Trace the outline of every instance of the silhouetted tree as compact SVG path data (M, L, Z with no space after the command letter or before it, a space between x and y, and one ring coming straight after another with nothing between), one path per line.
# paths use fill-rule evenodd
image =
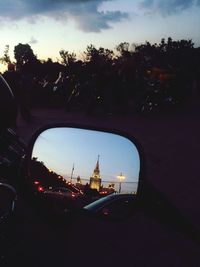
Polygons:
M112 60L114 56L114 52L111 50L100 47L99 49L96 49L94 45L90 44L92 45L87 46L86 51L84 53L86 56L86 60L92 62L103 62L110 61Z
M36 61L37 59L36 55L34 55L33 51L30 45L28 44L23 44L19 43L18 45L14 47L14 56L16 60L16 64L18 69L19 69L26 63L32 61Z
M120 57L127 58L125 57L130 57L133 52L132 48L131 50L131 45L127 42L123 42L121 43L118 45L117 45L116 49L120 56Z
M51 76L51 79L49 80L55 81L55 78L56 80L59 72L64 70L64 66L57 62L52 62L54 61L50 58L46 59L48 60L43 60L42 63L42 69L41 74L42 72L44 76L48 75L50 79Z
M72 64L76 61L76 54L74 53L70 53L67 51L63 49L59 51L59 52L61 59L61 64L66 65L64 66L68 66Z
M9 54L9 45L6 45L5 48L3 57L1 58L0 59L1 62L7 64L11 62Z

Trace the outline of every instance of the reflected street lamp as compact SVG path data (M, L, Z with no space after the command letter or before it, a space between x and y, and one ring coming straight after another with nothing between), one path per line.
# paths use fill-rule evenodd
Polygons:
M74 162L73 164L71 174L70 181L72 184L72 180L74 169Z
M119 180L119 194L121 191L121 182L125 180L125 176L122 175L122 173L118 176L117 177Z

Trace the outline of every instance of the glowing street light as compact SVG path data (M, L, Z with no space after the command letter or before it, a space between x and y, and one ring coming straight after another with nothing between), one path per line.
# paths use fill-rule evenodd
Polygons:
M125 176L123 174L122 176L122 172L119 176L116 177L119 179L119 194L121 191L121 182L125 180Z

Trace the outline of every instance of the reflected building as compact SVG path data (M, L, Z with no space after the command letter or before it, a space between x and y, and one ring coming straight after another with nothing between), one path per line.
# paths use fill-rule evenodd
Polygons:
M83 190L84 186L83 187L82 181L79 175L77 178L76 184L77 185L75 186L81 190Z
M77 177L77 182L75 183L82 185L82 182L80 176Z
M99 167L99 155L98 158L95 168L93 172L93 174L90 178L90 188L92 189L96 189L98 191L100 190L101 184L100 168Z

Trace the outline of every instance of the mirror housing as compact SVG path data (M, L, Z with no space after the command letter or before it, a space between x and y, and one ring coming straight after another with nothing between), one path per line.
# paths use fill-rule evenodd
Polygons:
M107 133L116 134L126 138L132 142L135 146L138 152L140 160L140 169L138 177L139 178L138 183L137 193L134 195L135 199L133 209L135 212L139 212L156 220L171 228L175 231L180 232L184 234L196 243L200 244L200 231L192 224L181 213L176 207L163 193L158 191L150 182L146 180L145 173L145 158L142 147L138 141L133 137L127 134L117 130L112 130L74 124L52 124L38 130L33 137L29 145L28 152L26 158L26 163L23 169L27 186L24 191L27 192L29 187L29 192L34 192L30 188L32 184L30 173L30 169L33 149L35 142L40 134L48 129L64 127L70 128L78 128L79 130L100 131L103 133ZM103 218L107 217L109 210L105 206L96 217ZM82 213L91 217L95 217L93 211L87 209L87 203L82 212ZM39 206L41 209L41 202L39 202ZM111 220L112 220L113 216L110 216ZM43 194L39 194L40 197Z
M144 158L141 146L135 138L121 131L75 124L57 124L49 125L38 130L32 138L28 148L28 152L26 158L25 168L23 170L27 187L24 191L31 191L36 198L43 201L51 197L51 201L54 197L58 199L64 198L64 194L57 192L51 189L66 187L69 189L70 179L73 173L82 175L81 170L78 174L78 165L84 166L90 174L81 177L83 182L87 177L89 188L78 188L84 193L85 199L85 205L114 192L129 193L135 194L135 198L141 197L141 181L144 180ZM58 164L62 161L62 164L71 166L68 171L68 180L65 182L65 175L58 170L51 167L52 160L56 160ZM102 184L101 189L95 188L92 184L96 178L94 179L91 177L96 174L95 170L99 164ZM50 177L50 173L60 179L59 184L49 184L50 178L48 178L48 183L44 184L42 178L45 177ZM72 157L70 145L75 151L78 159L75 165L75 173L73 161L69 163L68 159ZM137 177L137 190L127 190L125 184L130 188L135 182L134 177ZM68 134L64 138L59 136L55 137L58 133L64 132L64 128ZM39 156L44 152L47 156L47 160ZM33 165L38 167L40 165L39 169L42 171L39 175L35 166L33 170ZM120 167L127 160L125 171ZM113 178L108 181L107 175L112 173ZM117 158L113 168L108 168L113 164L114 158ZM93 155L92 160L87 158L87 155ZM54 150L50 150L53 143L55 145ZM131 172L127 173L127 168L131 168ZM42 149L42 144L49 141ZM64 146L66 146L65 153L62 152ZM87 167L90 161L92 167ZM75 187L79 181L77 177L76 181ZM133 181L128 179L133 176ZM115 179L115 184L110 183ZM103 170L106 164L107 170ZM81 135L77 136L77 131ZM53 210L53 205L49 205ZM99 162L99 153L100 154L100 164ZM95 146L95 142L99 145ZM53 133L51 136L49 133ZM54 132L56 129L56 134ZM128 148L128 150L123 150ZM79 151L81 155L80 158Z

